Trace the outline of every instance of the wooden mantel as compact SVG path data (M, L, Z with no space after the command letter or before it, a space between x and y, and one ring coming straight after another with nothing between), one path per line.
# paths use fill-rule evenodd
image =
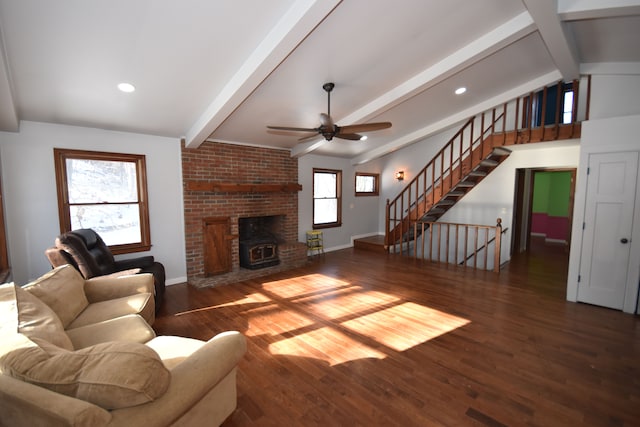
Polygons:
M190 180L186 182L186 191L193 191L225 192L230 193L258 193L281 192L296 192L302 190L302 185L297 183L274 184L272 183L226 183Z

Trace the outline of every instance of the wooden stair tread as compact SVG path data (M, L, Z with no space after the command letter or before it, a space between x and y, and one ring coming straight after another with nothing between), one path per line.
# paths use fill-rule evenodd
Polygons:
M387 252L387 249L385 245L385 235L376 235L355 239L354 240L354 249L359 249L372 251L377 252Z

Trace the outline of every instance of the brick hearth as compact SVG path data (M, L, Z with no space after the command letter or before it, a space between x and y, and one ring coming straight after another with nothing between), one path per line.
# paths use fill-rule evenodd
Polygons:
M288 151L257 148L210 142L206 142L196 149L186 149L183 144L182 155L187 273L188 283L198 287L216 286L264 276L279 271L287 270L303 265L307 260L305 244L297 241L298 231L298 193L294 191L270 192L222 191L191 190L186 187L188 182L205 182L221 184L286 184L297 183L298 173L298 160L291 157ZM250 270L239 267L238 218L263 216L284 215L283 235L285 242L278 246L280 265L257 270ZM203 219L208 217L229 217L231 221L231 235L235 236L232 241L232 272L205 277L204 263Z

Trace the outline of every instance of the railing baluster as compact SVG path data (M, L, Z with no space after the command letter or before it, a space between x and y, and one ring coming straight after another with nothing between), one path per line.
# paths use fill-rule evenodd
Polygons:
M546 112L547 92L547 88L546 86L543 90L542 101L542 105L540 121L541 125L541 139L544 140L545 131L546 125L545 127L546 119Z
M575 125L577 121L578 106L579 96L578 98L579 90L579 81L575 78L572 83L573 96L572 115L571 126L571 130L570 137L574 137Z
M450 250L449 249L450 235L451 225L448 224L446 228L446 232L445 249L445 261L448 265L449 261L449 254Z
M431 221L429 229L430 233L429 246L429 260L432 261L433 261L433 237L434 231L433 227L434 223L432 222Z
M520 98L519 96L516 100L515 112L514 135L514 144L518 144L518 128L519 130L518 123L519 112L520 102Z
M455 227L455 263L457 266L458 262L458 257L459 237L459 224L456 224Z
M528 113L527 124L528 136L527 141L528 143L531 139L533 120L533 100L534 94L532 91L529 96L528 109Z
M488 254L489 234L489 228L487 227L488 228L484 228L485 233L484 234L484 248L485 246L484 252L484 256L483 269L486 270L487 268L488 258Z
M477 267L477 261L478 241L478 228L474 228L474 251L473 264L475 270Z
M426 233L425 227L425 223L422 223L422 232L421 236L422 244L422 258L424 261L425 257L425 231Z
M466 254L468 253L468 226L466 225L464 226L465 230L465 236L464 245L464 249L463 253ZM463 259L464 264L466 265L466 259Z
M558 138L561 113L562 105L562 99L564 95L563 86L562 81L558 81L556 89L557 94L556 99L556 111L554 129L554 139Z

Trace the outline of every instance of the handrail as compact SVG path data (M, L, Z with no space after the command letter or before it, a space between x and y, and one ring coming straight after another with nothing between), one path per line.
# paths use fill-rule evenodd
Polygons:
M485 270L500 271L501 236L507 230L502 230L502 219L498 217L496 226L427 221L418 221L414 223L415 234L420 229L422 238L419 246L417 240L414 246L414 257L435 262L441 262L458 265L466 265L475 269L480 266ZM492 253L489 248L493 243L493 249ZM472 261L471 266L468 261Z
M560 99L565 83L559 82L544 88L538 92L532 92L495 107L468 119L456 133L406 185L398 195L391 200L387 199L385 217L385 245L389 247L396 244L400 245L400 252L409 251L410 243L416 236L417 231L412 225L442 203L448 192L453 190L481 161L494 147L532 142L536 140L547 140L558 139L561 128L569 127L569 133L564 131L563 135L573 137L576 123L579 123L578 102L579 82L575 80L570 84L574 94L570 124L561 124ZM556 92L555 113L547 119L548 111L545 104L552 86ZM437 219L442 213L436 211L433 215Z

